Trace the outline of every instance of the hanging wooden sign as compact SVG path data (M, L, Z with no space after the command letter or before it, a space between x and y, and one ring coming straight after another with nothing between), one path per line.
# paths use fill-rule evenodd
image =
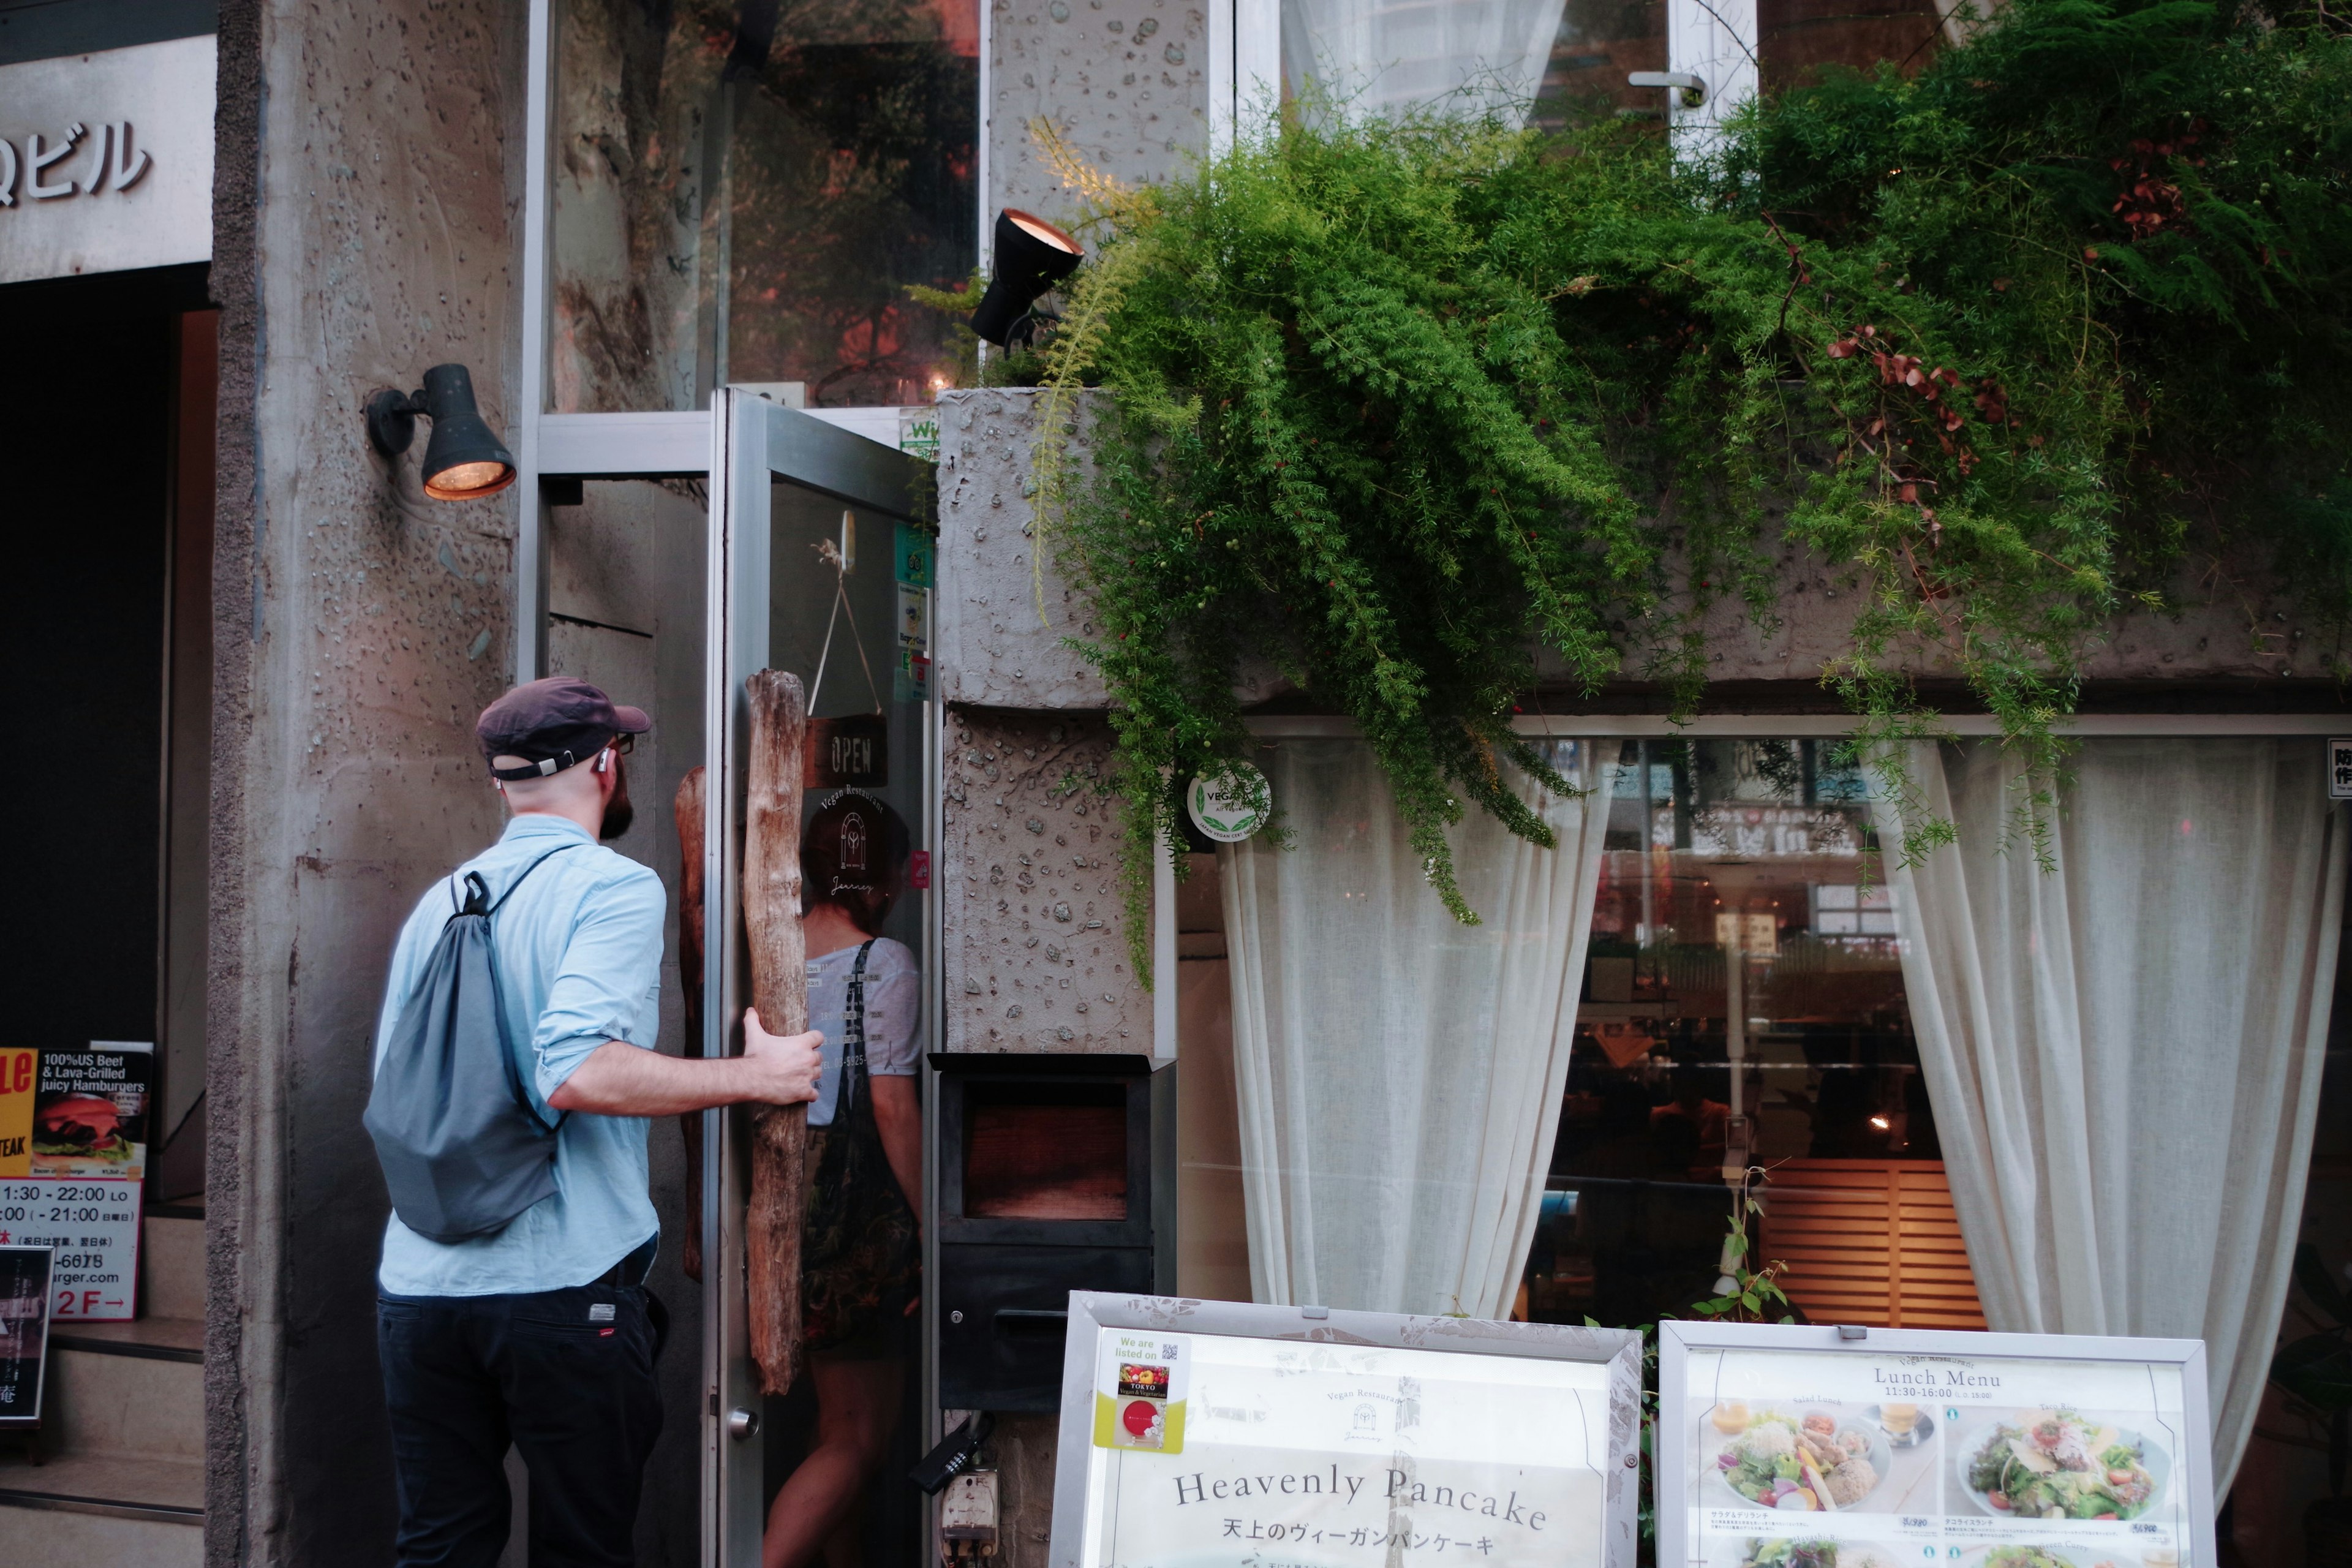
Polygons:
M808 720L803 778L804 789L878 788L887 784L887 719L877 712Z

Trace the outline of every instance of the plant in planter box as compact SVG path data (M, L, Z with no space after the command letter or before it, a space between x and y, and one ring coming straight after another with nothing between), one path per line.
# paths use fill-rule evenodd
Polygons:
M1389 778L1433 887L1465 921L1444 831L1472 804L1544 842L1505 770L1566 790L1510 723L1547 684L1589 690L1622 672L1667 680L1686 712L1704 684L1706 612L1727 596L1769 626L1790 545L1832 563L1854 618L1828 679L1862 718L1864 746L1935 728L1904 672L1932 658L1961 676L2047 789L2083 649L2121 608L2162 609L2189 552L2281 563L2338 625L2352 604L2352 382L2339 373L2352 329L2352 41L2318 15L2266 17L2196 0L2017 0L2001 19L1915 76L1848 74L1750 106L1711 161L1684 163L1641 129L1603 121L1553 141L1498 122L1297 113L1177 183L1141 193L1094 184L1096 260L1072 282L1044 378L1057 411L1037 459L1040 527L1091 596L1097 636L1082 644L1111 690L1132 848L1171 833L1187 780L1225 774L1247 746L1231 678L1252 653L1358 722ZM1097 382L1108 396L1082 463L1066 427L1076 387Z

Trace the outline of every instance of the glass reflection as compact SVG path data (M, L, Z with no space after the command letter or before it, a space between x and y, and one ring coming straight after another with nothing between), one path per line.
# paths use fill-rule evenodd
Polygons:
M1657 92L1627 86L1628 72L1665 68L1664 0L1418 0L1406 4L1367 5L1363 0L1284 0L1280 19L1285 98L1318 97L1346 110L1387 113L1438 107L1516 116L1545 131L1598 113L1656 111Z
M930 538L913 525L781 480L771 484L769 666L801 677L810 710L802 859L810 1024L826 1036L817 1098L809 1109L811 1184L802 1261L807 1376L770 1406L763 1456L769 1510L763 1561L776 1564L914 1562L920 1500L904 1477L921 1452L918 1331L922 1152L919 1065L929 1037L920 965L929 847L925 839L924 719L929 693L925 630L931 571Z
M924 403L959 377L962 351L946 317L910 303L908 285L960 286L977 262L978 0L854 0L820 6L620 0L567 0L559 16L553 142L550 400L559 413L701 408L716 384L759 384L786 404L830 407Z
M1811 1182L1823 1161L1936 1160L1938 1151L1906 1004L1893 892L1884 879L1863 779L1830 743L1801 741L1627 742L1616 776L1571 1064L1541 1219L1526 1275L1525 1310L1538 1321L1647 1323L1713 1294L1728 1211L1726 1172L1798 1161ZM1802 1185L1785 1173L1773 1187Z

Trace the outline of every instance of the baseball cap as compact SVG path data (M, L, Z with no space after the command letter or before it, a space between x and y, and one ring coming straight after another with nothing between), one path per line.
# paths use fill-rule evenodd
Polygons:
M528 766L491 768L492 776L502 781L519 781L559 773L595 754L614 735L644 733L652 728L646 713L636 708L614 704L603 690L578 678L556 676L517 686L485 709L478 720L477 733L487 761L504 754L522 758Z

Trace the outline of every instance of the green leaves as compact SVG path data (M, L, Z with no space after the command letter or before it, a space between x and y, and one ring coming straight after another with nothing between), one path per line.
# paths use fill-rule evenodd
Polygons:
M1843 73L1746 110L1715 163L1686 166L1642 128L1604 121L1551 142L1501 124L1299 114L1165 188L1107 196L1101 239L1053 356L1057 398L1091 378L1110 395L1085 471L1062 432L1040 447L1040 514L1094 603L1098 635L1081 641L1113 693L1137 898L1151 840L1172 835L1181 783L1250 749L1234 685L1245 659L1261 659L1360 727L1391 782L1433 890L1465 921L1446 831L1472 805L1544 843L1510 771L1566 789L1509 727L1517 708L1547 686L1571 701L1629 668L1665 683L1685 712L1704 689L1710 613L1727 597L1769 626L1790 544L1827 562L1855 619L1826 677L1879 745L1931 729L1907 672L1952 670L2032 763L2028 830L2044 807L2081 653L2125 607L2165 604L2188 553L2268 544L2333 620L2352 610L2352 41L2304 20L2254 25L2199 0L2012 0L2000 22L1914 75Z

